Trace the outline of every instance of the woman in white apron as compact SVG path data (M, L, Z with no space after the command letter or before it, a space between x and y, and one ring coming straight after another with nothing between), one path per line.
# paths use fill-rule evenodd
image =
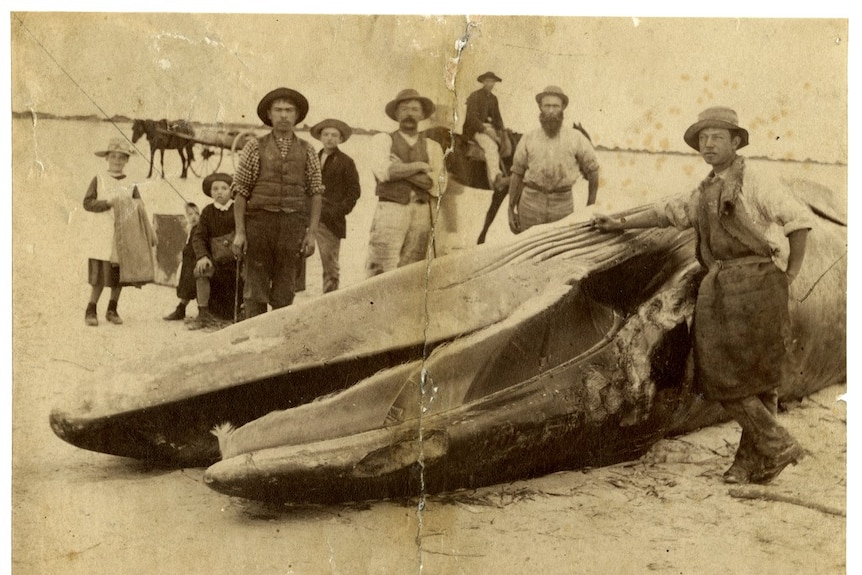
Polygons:
M128 181L123 171L134 149L122 138L112 138L104 150L95 152L96 156L105 157L108 165L106 172L98 174L91 182L83 201L86 230L83 239L88 260L88 281L92 287L90 298L85 314L85 324L91 326L98 326L97 305L104 287L110 287L110 298L106 315L107 321L116 324L123 324L117 312L117 306L123 285L141 286L154 280L154 270L152 248L155 244L155 237L136 185Z

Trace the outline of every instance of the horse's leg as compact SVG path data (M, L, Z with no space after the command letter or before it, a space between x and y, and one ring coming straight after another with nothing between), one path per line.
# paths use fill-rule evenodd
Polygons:
M165 176L164 161L164 147L160 147L159 149L160 153L161 169L161 176L164 180Z
M153 168L155 151L156 151L156 148L151 145L150 149L151 149L150 165L149 172L147 177L148 179L152 177Z
M482 244L485 242L487 233L496 216L501 205L508 194L508 188L501 191L494 191L492 197L491 203L486 214L484 225L478 239L477 244Z
M181 173L181 179L187 178L187 160L186 156L184 152L184 147L180 145L177 149L179 155L181 159L182 170Z

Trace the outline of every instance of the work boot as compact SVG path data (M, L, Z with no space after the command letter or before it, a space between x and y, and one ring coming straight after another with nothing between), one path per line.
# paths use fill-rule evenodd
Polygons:
M96 304L92 303L89 303L86 309L85 316L85 324L88 326L98 326L99 321L98 323Z
M106 314L106 319L107 321L116 325L120 325L123 324L123 321L117 312L117 304L118 302L114 300L110 300L108 306Z
M723 481L728 484L749 484L751 477L751 472L749 468L741 463L742 462L735 461L732 465L723 475Z
M196 318L187 324L187 329L192 330L196 330L212 328L217 328L219 324L218 320L214 317L208 309L208 307L199 307L198 314Z
M790 464L795 465L806 456L805 451L798 443L794 442L787 447L757 470L751 474L751 483L764 484L770 483L773 480Z
M175 310L168 315L163 318L164 320L171 321L183 320L186 316L186 306L182 304L178 304Z

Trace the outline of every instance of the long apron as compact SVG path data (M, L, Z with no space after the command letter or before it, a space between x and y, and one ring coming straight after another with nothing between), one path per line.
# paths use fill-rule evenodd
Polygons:
M742 398L777 388L785 377L789 365L788 348L790 329L788 306L788 283L785 273L777 267L766 253L758 253L731 234L723 223L728 216L719 214L719 199L722 188L722 180L704 186L698 208L697 228L699 257L708 270L699 288L694 317L694 351L698 380L706 396L719 401Z

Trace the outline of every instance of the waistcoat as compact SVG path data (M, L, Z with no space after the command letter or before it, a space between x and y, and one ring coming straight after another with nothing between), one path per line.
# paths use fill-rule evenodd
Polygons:
M248 211L261 210L309 213L309 200L305 190L305 173L308 143L294 135L295 140L286 156L282 157L274 136L270 133L259 139L260 171L247 206Z
M411 192L416 192L420 200L429 201L430 196L429 191L435 184L427 173L415 174L409 178L377 183L376 194L380 199L405 204L410 203ZM429 158L426 145L426 139L420 134L415 145L410 146L397 130L390 134L392 141L391 152L405 163L415 162L419 161L429 163Z

